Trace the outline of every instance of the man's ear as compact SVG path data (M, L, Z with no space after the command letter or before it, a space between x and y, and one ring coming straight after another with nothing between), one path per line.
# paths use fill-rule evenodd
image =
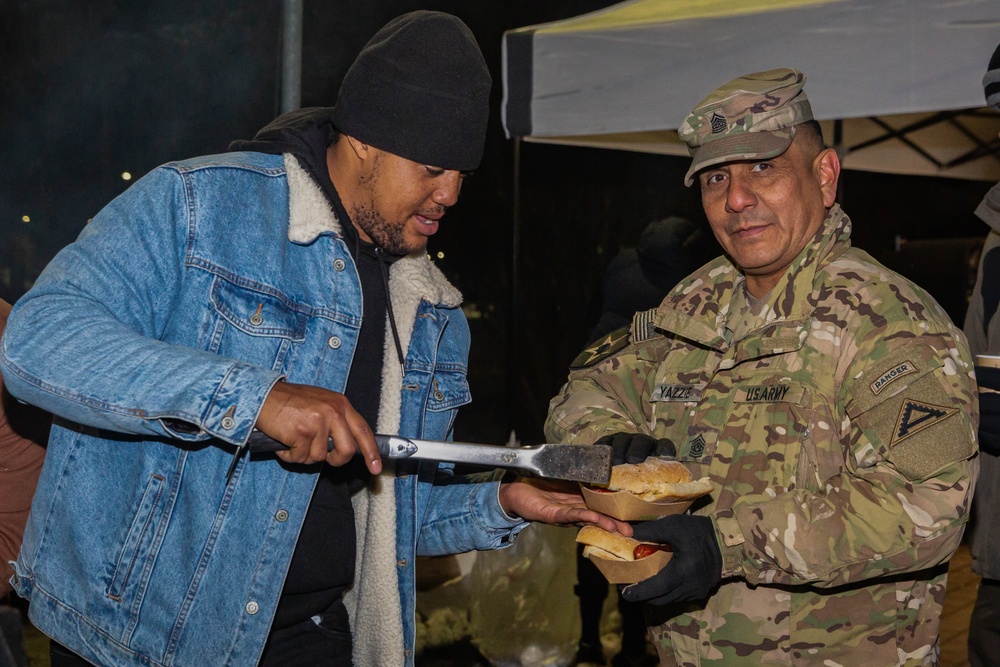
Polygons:
M368 158L370 151L369 145L349 135L344 135L356 156L362 161Z
M828 148L820 152L814 160L813 167L822 192L824 207L829 208L836 202L837 188L841 167L838 155L834 149Z

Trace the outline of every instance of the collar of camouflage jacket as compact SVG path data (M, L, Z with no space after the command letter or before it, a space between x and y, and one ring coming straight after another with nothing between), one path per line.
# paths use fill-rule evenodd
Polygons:
M994 230L1000 232L1000 182L991 188L977 208L975 214Z
M756 330L754 346L745 350L746 354L757 355L798 348L804 340L813 308L812 297L817 271L832 262L850 247L851 221L836 203L828 212L820 229L814 238L795 259L779 282L767 297L768 307L764 317L764 328ZM723 256L681 281L671 292L657 311L653 321L656 328L722 351L729 347L725 340L725 329L736 289L742 289L746 278L727 257Z

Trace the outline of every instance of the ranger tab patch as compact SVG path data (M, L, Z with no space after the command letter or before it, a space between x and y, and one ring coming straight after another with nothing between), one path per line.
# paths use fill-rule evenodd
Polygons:
M871 390L876 396L892 382L902 377L910 374L916 372L916 368L910 361L905 361L897 366L887 371L870 384Z
M957 413L958 409L908 399L903 401L889 447L893 446L899 442L940 422Z
M570 369L580 369L592 366L610 357L627 346L629 342L630 327L626 326L612 332L594 342L579 354L571 363Z

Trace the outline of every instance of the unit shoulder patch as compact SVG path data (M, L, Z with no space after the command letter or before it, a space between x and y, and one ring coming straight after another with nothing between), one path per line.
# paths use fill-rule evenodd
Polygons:
M864 412L851 417L865 432L874 447L883 451L885 456L903 476L910 480L924 479L946 466L967 458L975 454L975 441L968 417L943 380L940 371L921 373L919 366L916 371L897 384L904 390L887 390L878 395L865 382L864 391L872 398L888 397ZM885 372L872 377L886 377ZM894 364L888 368L897 368L901 364Z
M898 415L892 437L889 444L890 449L898 443L958 413L958 409L926 403L910 399L904 399Z
M580 353L569 365L572 370L588 368L612 356L623 349L629 344L630 336L630 328L626 326L616 330L595 341Z

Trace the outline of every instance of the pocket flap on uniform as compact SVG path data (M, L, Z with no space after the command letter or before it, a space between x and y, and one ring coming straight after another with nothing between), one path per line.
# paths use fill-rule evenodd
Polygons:
M212 305L220 314L234 326L251 335L282 337L299 341L304 340L307 323L307 315L295 309L278 296L235 284L218 277L213 282L211 294Z

